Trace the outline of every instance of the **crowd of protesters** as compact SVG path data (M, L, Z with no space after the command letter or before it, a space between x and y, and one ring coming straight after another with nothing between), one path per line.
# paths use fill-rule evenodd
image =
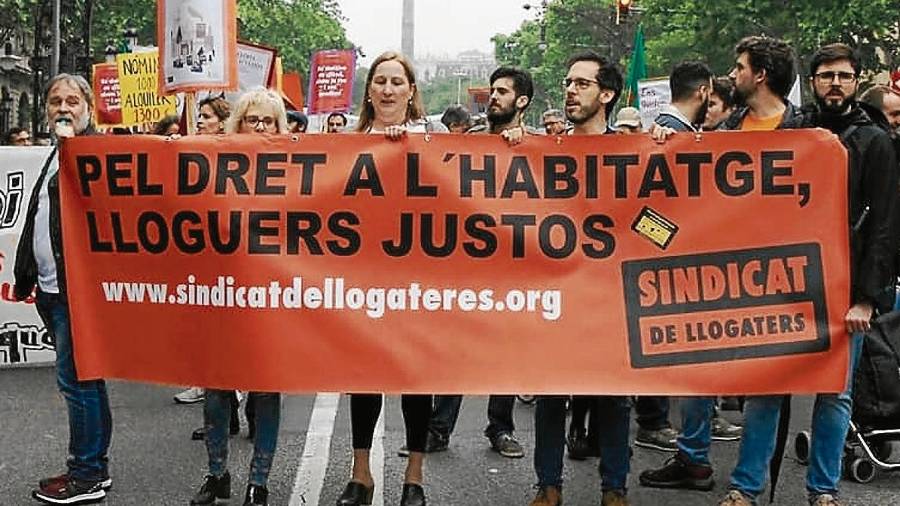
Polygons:
M875 314L890 310L895 277L898 165L894 143L900 130L900 90L894 85L876 85L861 94L860 79L865 71L853 49L843 44L825 44L810 57L808 85L814 101L800 108L786 99L797 74L795 53L785 41L757 36L742 39L734 49L734 66L721 77L701 61L675 63L670 74L671 103L662 109L650 128L643 128L641 111L632 107L615 108L623 91L623 77L617 65L594 51L572 55L561 78L565 103L540 115L545 135L649 135L662 144L676 132L779 130L799 128L825 128L837 135L849 151L848 230L851 242L851 306L844 309L848 342L851 376L865 335ZM630 470L632 407L639 425L635 444L674 453L656 469L641 470L641 486L712 490L714 469L708 455L713 440L740 440L739 456L721 506L755 505L765 488L773 458L784 396L752 396L742 399L689 396L680 402L680 433L669 422L669 398L614 396L541 396L536 400L533 457L537 492L530 506L562 505L564 454L574 459L598 457L603 506L629 505L626 483ZM55 149L35 186L16 257L16 296L25 299L36 287L38 312L57 342L57 379L68 408L70 439L66 472L40 481L32 497L49 504L78 504L102 500L113 483L107 468L113 419L104 380L78 381L75 372L60 232L58 162ZM426 120L413 66L402 54L391 52L378 56L369 69L359 121L352 127L343 113L332 113L325 122L326 133L353 132L383 136L386 143L427 131L498 135L511 145L528 141L524 115L533 100L534 86L528 72L503 66L490 75L491 92L485 125L476 125L470 112L459 106L448 107L439 123ZM447 449L463 399L460 395L403 395L401 401L406 437L401 506L426 505L425 455ZM806 486L811 506L837 505L842 455L851 414L850 377L845 393L817 395L812 418L812 440ZM307 132L308 118L300 111L286 111L280 95L261 89L247 92L234 105L213 97L200 102L197 130L202 135L276 135ZM212 504L231 495L227 431L238 432L237 413L241 398L234 392L194 387L176 396L177 403L204 402L204 426L199 437L205 439L209 460L208 471L190 505ZM381 393L353 393L350 402L353 460L351 477L335 502L340 506L371 505L375 487L369 464L373 435L383 402ZM245 397L254 445L244 505L268 504L267 480L277 445L281 401L280 394L251 392ZM90 85L80 76L59 74L48 83L46 117L56 143L64 138L96 134L90 122L93 100ZM489 399L485 432L492 449L509 459L525 456L524 445L516 437L512 414L515 397L496 395ZM178 117L161 120L154 133L176 139L180 131ZM4 136L4 145L30 145L29 131L17 127ZM720 416L721 405L743 410L742 427ZM573 413L567 430L567 411Z

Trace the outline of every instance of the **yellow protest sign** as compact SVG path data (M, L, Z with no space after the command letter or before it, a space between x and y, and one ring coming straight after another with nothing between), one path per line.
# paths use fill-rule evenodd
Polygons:
M163 116L177 113L177 101L176 96L163 96L158 93L158 50L144 52L120 54L116 57L121 93L122 123L127 126L139 126L146 130L150 130L155 122L159 121Z

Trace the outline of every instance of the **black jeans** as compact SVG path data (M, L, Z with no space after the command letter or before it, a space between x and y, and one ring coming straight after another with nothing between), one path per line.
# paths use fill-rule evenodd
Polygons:
M669 420L669 397L661 396L638 396L635 403L636 421L641 429L654 431L672 427Z

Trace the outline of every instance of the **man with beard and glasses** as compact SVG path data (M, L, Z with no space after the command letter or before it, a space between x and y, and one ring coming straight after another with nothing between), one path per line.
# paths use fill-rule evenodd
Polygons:
M876 308L889 307L890 303L884 299L893 283L894 257L897 246L896 228L897 198L898 170L896 156L888 134L873 122L856 101L861 63L854 51L845 44L830 44L819 49L812 57L810 67L810 83L816 103L804 109L799 126L825 128L839 136L849 155L848 173L850 256L850 307L845 316L846 331L852 336L845 345L850 348L847 389L841 394L817 394L812 416L812 429L806 485L809 504L817 506L839 506L837 495L842 459L851 413L851 381L861 348L863 334L868 331ZM763 491L776 444L776 433L784 398L780 396L747 397L745 408L745 430L737 464L731 476L731 490L721 506L747 506L755 503L757 496Z
M472 128L469 133L485 133L498 134L510 145L518 144L522 140L525 130L523 126L523 116L532 99L534 91L532 77L526 72L512 67L502 67L495 70L490 77L491 94L487 113L488 123L487 129ZM513 417L515 395L490 395L487 414L489 423L484 432L485 436L489 439L492 450L507 458L520 458L524 456L524 449L514 436L515 427ZM434 452L446 450L449 443L449 438L455 427L462 401L462 395L435 395L434 408L429 424L429 431L425 452Z
M57 383L67 405L69 432L67 470L60 475L41 479L31 496L45 504L84 504L102 500L113 483L109 477L107 452L110 445L112 422L107 390L104 380L79 381L74 356L62 244L58 149L54 149L44 166L33 190L16 254L14 294L17 300L25 300L36 289L35 306L48 331L56 343L56 371ZM83 77L62 73L53 77L48 84L46 97L47 117L56 144L63 144L67 138L94 134L94 128L90 123L93 100L91 86Z
M623 87L622 74L616 66L601 55L591 51L573 55L567 63L568 71L563 83L565 95L565 115L574 128L568 131L568 135L616 134L608 122ZM602 497L601 506L627 506L626 487L630 456L629 438L630 408L629 398L624 396L597 396L598 429ZM535 411L535 440L534 465L538 481L538 492L530 506L554 506L562 504L562 482L563 458L566 441L566 396L540 396Z

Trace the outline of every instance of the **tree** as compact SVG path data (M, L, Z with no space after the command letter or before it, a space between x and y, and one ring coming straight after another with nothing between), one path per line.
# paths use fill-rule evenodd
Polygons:
M624 57L629 54L636 24L634 19L628 18L616 24L616 5L614 0L554 0L549 2L537 20L525 21L517 31L509 35L498 34L493 39L495 46L495 56L500 64L518 67L530 71L535 82L535 97L527 115L529 123L538 124L541 112L548 108L561 106L563 95L562 80L565 74L565 63L572 54L590 49L598 52L621 64Z
M566 57L582 49L594 49L625 68L635 27L640 23L644 25L649 76L666 76L675 63L688 59L705 61L719 74L726 74L734 64L733 46L744 36L763 34L784 39L793 45L797 52L801 73L805 73L808 59L819 45L838 41L847 43L859 50L865 70L879 71L900 66L900 0L846 0L842 2L815 0L731 0L727 2L711 2L707 0L635 0L635 6L641 10L633 10L618 25L615 21L615 0L549 0L537 19L524 22L516 31L508 35L498 34L493 38L497 62L530 70L536 82L536 107L561 104L562 90L558 84L564 75Z
M340 22L341 16L336 2L325 0L242 0L238 5L239 27L239 37L248 41L276 47L282 59L285 70L297 71L304 75L308 75L310 58L315 51L327 49L344 49L352 47Z

